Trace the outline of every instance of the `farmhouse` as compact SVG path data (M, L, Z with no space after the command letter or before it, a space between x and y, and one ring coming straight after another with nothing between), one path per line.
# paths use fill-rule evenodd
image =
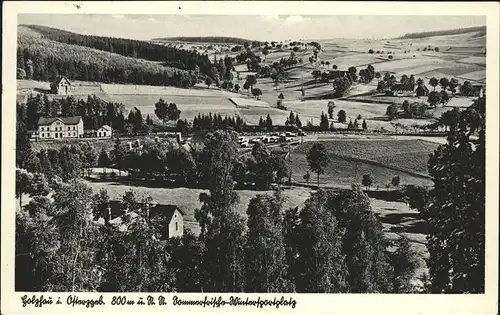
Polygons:
M84 132L83 121L80 116L74 116L72 117L57 117L53 118L41 117L38 122L38 131L34 132L33 136L39 139L46 140L55 139L74 138L78 138L83 136Z
M184 231L183 218L184 214L177 205L147 204L140 204L141 209L134 211L129 211L126 205L119 201L110 200L107 204L101 205L99 209L99 220L104 221L104 224L115 226L121 231L126 231L131 223L140 218L139 213L140 210L145 210L146 212L147 219L159 222L160 229L158 231L164 240L165 239L176 237L182 237Z
M332 79L340 78L348 76L349 72L345 70L331 70L329 73L329 77Z
M420 85L416 88L415 93L417 97L423 96L427 96L429 93L429 89L424 85Z
M62 95L70 95L71 93L71 83L66 77L62 76L57 76L54 81L52 81L50 85L51 91L53 94Z
M391 88L392 94L398 96L414 96L415 85L413 84L407 84L395 83Z

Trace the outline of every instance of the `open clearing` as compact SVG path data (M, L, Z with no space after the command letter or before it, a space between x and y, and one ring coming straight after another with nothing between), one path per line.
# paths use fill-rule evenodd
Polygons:
M331 155L330 162L324 174L320 174L320 185L330 187L335 187L348 188L353 184L361 184L362 179L364 174L371 174L374 179L372 187L378 187L383 188L390 183L392 178L396 176L400 176L401 183L405 184L422 185L427 186L431 184L430 180L421 177L417 177L405 172L400 171L366 162L354 160L347 158ZM292 171L292 176L293 180L304 185L306 181L303 177L309 170L311 177L308 184L315 184L317 179L317 175L310 172L305 153L298 153L292 152L290 155L290 164Z
M379 163L383 166L392 167L418 174L427 175L427 163L430 153L434 152L438 145L427 141L419 140L398 140L368 139L366 140L330 140L321 142L331 154L333 156L358 159L362 161ZM305 142L296 149L294 153L305 155L315 142Z

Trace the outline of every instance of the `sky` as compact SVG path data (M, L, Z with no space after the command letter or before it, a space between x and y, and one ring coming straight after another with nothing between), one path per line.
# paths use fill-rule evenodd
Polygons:
M182 15L147 15L95 14L18 14L18 24L38 24L62 29L82 34L147 40L160 37L191 36L226 36L265 41L329 39L336 38L372 39L397 37L406 33L450 29L486 25L486 20L484 16L406 16L342 15L335 16L329 15Z

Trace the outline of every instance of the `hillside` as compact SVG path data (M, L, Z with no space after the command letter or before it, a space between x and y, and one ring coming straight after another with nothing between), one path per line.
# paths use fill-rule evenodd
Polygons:
M240 38L232 37L223 37L212 36L208 37L177 37L155 38L151 40L164 41L177 41L181 42L204 43L210 43L231 44L235 44L242 45L248 43L256 42L260 45L264 44L257 41Z
M145 59L146 60L161 62L167 62L170 64L176 64L178 68L185 70L195 70L197 66L202 73L209 73L211 67L211 63L207 56L203 56L195 52L155 44L145 41L87 35L83 35L59 29L37 25L21 25L20 28L24 28L40 34L42 38L66 44L70 44L87 47L99 50L113 53L128 57Z
M412 33L408 33L397 39L407 39L424 38L426 37L437 36L454 35L474 32L478 32L484 36L486 33L486 26L480 26L478 27L474 27L455 29L435 31L421 32Z
M57 75L65 75L74 80L116 83L128 83L158 85L169 85L186 87L194 85L197 81L188 72L169 67L162 66L160 63L136 58L122 56L118 54L73 44L68 44L48 39L38 35L32 28L18 27L17 56L17 68L25 71L27 78L44 81L49 80ZM28 62L32 60L32 67Z

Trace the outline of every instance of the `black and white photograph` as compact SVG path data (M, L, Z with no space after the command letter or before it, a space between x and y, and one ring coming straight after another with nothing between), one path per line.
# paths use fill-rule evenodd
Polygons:
M192 14L181 12L83 12L87 3L68 3L75 12L18 13L12 59L2 61L16 68L11 102L2 104L11 108L10 137L12 160L8 167L2 160L2 170L12 169L10 204L1 211L12 216L12 259L10 263L14 292L41 293L178 293L242 293L276 294L298 297L303 293L436 295L441 294L486 294L486 270L487 172L496 171L488 185L498 185L498 144L489 145L498 135L498 98L486 98L490 92L498 97L498 85L490 85L489 70L498 76L498 64L488 65L487 38L492 31L498 44L498 29L489 29L486 14L452 15L429 10L427 14L337 14L333 11L282 14L278 8L257 14ZM490 222L498 234L498 215ZM495 129L486 131L487 114ZM498 213L497 198L489 210ZM487 151L493 149L493 160L487 160Z

